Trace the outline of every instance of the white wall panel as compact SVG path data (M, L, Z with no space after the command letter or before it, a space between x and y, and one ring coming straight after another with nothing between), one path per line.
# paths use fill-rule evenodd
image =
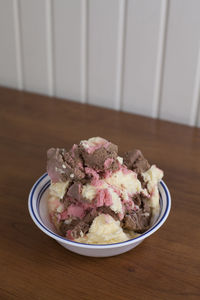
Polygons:
M53 31L54 39L55 69L55 92L57 96L74 100L81 100L82 96L81 94L82 90L81 75L81 56L82 52L81 48L82 44L81 37L81 13L82 9L81 0L60 0L58 1L53 1L53 11L54 33Z
M189 124L191 120L191 114L193 114L192 106L195 105L194 93L195 83L195 77L198 72L196 70L198 62L198 50L200 38L200 19L199 15L200 9L200 1L196 0L177 0L175 1L170 1L168 25L164 71L160 117L163 119Z
M15 25L14 10L14 0L0 0L0 84L2 85L16 88L19 87L18 82L18 78L17 61L16 52L15 33L15 29L16 23Z
M47 52L46 43L46 24L45 1L35 0L20 0L19 4L20 12L22 44L23 62L24 89L30 91L42 93L48 93L49 89L48 82Z
M118 29L119 7L119 0L89 0L88 23L88 44L88 102L92 104L113 108L117 105L115 104L116 96L115 92L116 88L117 72L118 50L117 48L118 44Z
M153 106L155 91L156 85L157 59L159 48L159 32L163 14L161 14L162 10L162 5L165 5L165 1L155 0L150 1L140 0L129 0L127 4L127 11L125 55L123 93L122 109L128 111L144 115L153 116ZM162 63L160 59L158 63Z
M194 0L51 0L0 0L0 85L41 93L112 108L187 124L193 126L200 126L200 0Z

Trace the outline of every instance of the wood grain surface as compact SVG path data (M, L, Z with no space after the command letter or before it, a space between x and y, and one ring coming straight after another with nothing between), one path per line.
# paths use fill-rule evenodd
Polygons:
M118 300L127 299L200 299L200 130L167 122L91 106L8 89L0 87L0 203L1 207L0 228L0 299L114 299ZM93 258L81 256L68 251L38 229L34 224L29 215L27 206L28 194L35 180L46 171L46 150L50 147L64 147L69 148L74 143L93 136L101 136L118 144L121 153L132 148L140 148L151 163L155 163L166 172L164 179L170 190L172 198L172 208L169 217L164 225L154 234L133 250L119 256L107 258Z

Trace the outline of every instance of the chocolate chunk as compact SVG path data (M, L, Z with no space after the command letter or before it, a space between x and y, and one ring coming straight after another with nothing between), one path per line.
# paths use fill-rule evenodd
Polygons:
M63 199L63 203L65 208L67 209L69 205L70 206L72 204L76 205L77 201L76 199L68 196L67 193L66 193Z
M107 159L111 159L113 160L109 168L111 170L115 169L115 171L118 167L117 156L118 156L117 151L118 153L118 147L115 145L111 143L106 147L105 148L103 144L102 147L101 147L93 151L95 152L91 153L88 153L84 147L82 146L84 145L80 145L80 151L84 161L85 166L94 169L98 171L104 171L105 167L104 164L106 160Z
M69 152L65 152L64 157L64 161L65 159L67 169L71 170L70 171L70 178L74 180L74 181L78 181L82 180L85 176L83 165L83 162L80 156L79 150L77 145L74 145L70 151Z
M150 168L150 166L148 162L144 157L141 151L136 149L132 151L130 151L125 153L124 158L124 164L130 169L137 173L137 174L142 173L146 171Z
M139 209L135 211L134 210L127 212L123 220L122 221L122 227L126 229L135 231L136 232L141 233L147 230L149 226L150 222L151 215L150 208L148 202L148 198L141 193L136 195L133 198L134 203L139 207Z
M141 233L147 230L149 226L150 222L150 213L147 217L147 214L142 212L142 210L137 210L139 211L133 211L129 214L126 214L123 220L122 225L124 229L133 230L134 232Z
M62 235L65 236L66 236L68 230L72 230L80 221L80 219L76 218L78 219L74 219L70 222L69 223L65 223L65 221L61 221L59 229Z
M143 189L147 189L147 183L144 179L141 173L138 173L137 176L138 179L141 183Z
M85 223L84 221L80 221L73 229L71 232L71 236L75 239L79 237L80 237L82 231L83 234L86 234L88 232L89 228L89 224Z
M140 206L142 202L142 200L140 194L136 194L133 198L134 204L140 207Z
M82 160L79 154L78 147L77 145L74 145L70 151L68 152L64 149L58 149L52 148L47 151L47 171L50 177L53 182L64 181L68 180L68 179L72 180L77 181L84 179L85 175Z
M83 219L85 223L89 224L89 227L91 225L95 217L98 215L96 210L91 210L93 211L88 212Z
M77 238L81 236L81 232L85 235L88 231L94 219L98 214L97 211L93 210L94 211L88 211L88 212L84 217L82 220L78 218L74 219L70 222L69 223L65 223L64 221L61 222L60 229L61 234L66 237L67 231L69 230L71 231L70 234L73 238Z
M133 202L134 200L135 205L140 206L138 207L143 210L141 211L144 213L150 213L150 208L148 202L148 198L141 193L140 194L136 194L133 198Z
M63 158L66 151L65 149L58 149L52 148L47 151L47 171L52 181L53 182L66 181L70 173L68 171L65 164L64 158Z
M83 197L82 194L82 185L83 187L82 183L74 182L68 190L67 194L68 202L69 204L69 201L75 203L78 201L78 202L82 202L87 203L89 202L89 200Z
M76 219L72 220L71 223L68 224L64 222L61 222L60 227L60 231L63 236L66 237L68 229L69 230L72 232L70 233L73 238L77 238L80 237L82 231L83 235L84 234L88 232L89 228L89 224L84 221L85 220Z
M151 211L148 201L149 201L148 198L142 197L142 201L141 206L140 206L144 214L145 213L149 213L149 215Z
M113 216L113 219L117 221L118 219L119 221L119 218L117 214L109 207L105 206L101 206L103 207L99 207L97 210L98 213L101 214L109 214L112 218Z
M82 189L82 185L79 183L75 182L75 183L71 185L72 186L68 189L67 196L68 196L78 201L82 201L81 191Z

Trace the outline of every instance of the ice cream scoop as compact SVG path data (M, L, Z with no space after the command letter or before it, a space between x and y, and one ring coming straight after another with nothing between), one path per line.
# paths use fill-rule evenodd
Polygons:
M118 147L110 141L100 137L94 137L87 140L83 140L78 144L73 145L70 150L56 148L52 148L47 151L47 170L51 180L49 199L49 211L52 221L55 225L60 235L72 240L98 244L103 243L110 243L123 241L142 233L148 230L152 216L155 210L159 210L159 201L158 184L163 176L163 172L154 165L150 166L140 150L134 150L127 152L121 158L118 154ZM109 236L108 231L114 227L114 233ZM56 205L52 205L55 201Z

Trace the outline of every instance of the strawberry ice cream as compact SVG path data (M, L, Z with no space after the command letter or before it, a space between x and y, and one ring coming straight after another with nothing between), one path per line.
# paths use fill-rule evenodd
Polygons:
M159 201L158 184L163 176L163 172L154 165L150 166L147 160L145 159L140 150L134 150L125 153L123 157L118 156L118 147L112 143L100 137L95 137L80 142L79 145L74 145L68 152L64 149L52 148L47 151L47 170L51 180L49 196L49 211L51 219L60 235L78 242L96 244L104 244L120 242L133 238L149 229L150 224L153 213L159 210Z

